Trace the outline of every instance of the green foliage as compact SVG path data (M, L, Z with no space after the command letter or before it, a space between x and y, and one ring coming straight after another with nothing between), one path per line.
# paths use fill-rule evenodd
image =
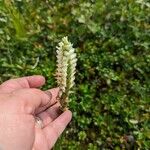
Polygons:
M44 89L50 88L56 85L53 74L56 67L55 48L61 37L68 36L71 41L77 49L78 59L75 94L72 95L70 107L73 113L73 119L67 130L57 144L55 149L79 150L86 149L90 150L109 149L121 150L124 149L140 149L147 150L150 146L150 122L149 118L150 114L150 23L150 4L148 0L89 0L85 1L81 0L75 1L76 0L53 1L49 0L45 1L36 0L30 1L17 0L11 3L9 8L0 0L0 33L1 37L0 42L0 81L2 82L10 78L27 75L40 74L46 76L47 83Z

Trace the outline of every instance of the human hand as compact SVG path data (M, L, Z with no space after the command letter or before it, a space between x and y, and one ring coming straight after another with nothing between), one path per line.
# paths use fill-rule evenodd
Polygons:
M68 110L61 114L60 115L59 104L56 99L59 89L57 88L52 89L45 92L35 88L41 86L45 83L45 79L41 76L31 76L29 77L24 77L22 78L9 80L0 85L0 149L5 150L48 150L52 148L55 143L57 139L66 127L69 122L70 122L71 118L71 112ZM43 128L41 128L37 125L35 120L35 116L40 117L43 123Z

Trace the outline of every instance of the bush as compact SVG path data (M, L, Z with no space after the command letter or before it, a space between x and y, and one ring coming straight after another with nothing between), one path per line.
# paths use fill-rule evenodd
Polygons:
M117 150L124 149L140 149L147 150L150 146L149 138L150 138L149 106L150 92L150 27L149 23L150 17L150 3L145 0L128 1L126 0L108 0L110 1L100 0L96 1L92 0L85 1L81 0L77 1L73 0L55 1L42 1L38 0L30 1L17 0L11 3L8 0L0 1L0 23L1 27L0 32L1 36L0 43L0 81L2 82L10 78L36 74L40 74L46 77L47 83L43 89L50 88L56 86L53 74L56 67L55 48L60 39L67 35L77 50L78 58L75 93L71 96L70 108L73 113L73 119L66 131L56 145L55 149L65 149L69 150L84 149L92 150L105 149L113 149Z

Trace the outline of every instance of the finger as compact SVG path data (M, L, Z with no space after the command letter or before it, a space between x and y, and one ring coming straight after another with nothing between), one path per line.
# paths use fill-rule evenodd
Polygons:
M19 78L14 80L17 80L15 81L19 83L22 88L32 88L39 87L45 84L45 78L43 76L39 75L36 75L32 76L25 77Z
M57 97L59 92L59 88L52 88L54 89L50 89L44 92L49 96L50 100L50 102L48 104L41 108L42 110L39 111L42 112L40 111L45 110L56 103L57 101Z
M49 150L47 141L45 139L45 135L44 135L42 130L41 129L36 127L35 130L35 138L33 146L33 149L31 150L42 150L40 149L45 150Z
M49 114L48 115L52 118L52 121L57 118L61 113L62 115L62 110L60 108L60 104L58 101L57 103L45 111Z
M46 126L43 130L43 132L44 132L48 142L50 150L52 148L58 138L64 130L69 122L70 122L72 115L71 111L68 110L66 111L57 118L51 123Z
M43 85L44 85L45 81L45 78L43 76L37 75L33 75L35 76L31 76L14 79L11 79L3 83L0 87L0 89L7 92L11 92L18 89L25 88L32 88L39 87Z
M38 117L42 120L44 128L46 126L59 116L62 112L60 109L60 105L61 104L57 103L51 107L43 112L42 112L36 116Z
M50 106L52 103L48 95L44 92L38 89L32 88L28 88L30 89L21 89L13 92L12 95L11 101L12 101L16 104L17 102L18 106L17 104L17 109L21 110L19 111L21 112L31 114L36 114L43 110L41 109L44 108L49 102Z

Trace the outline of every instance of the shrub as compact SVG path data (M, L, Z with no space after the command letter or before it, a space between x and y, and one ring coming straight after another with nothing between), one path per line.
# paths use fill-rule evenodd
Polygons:
M18 24L22 27L24 27L23 34L18 34L18 30L14 20L1 0L0 15L1 15L0 22L1 27L0 32L1 36L0 43L0 66L1 81L14 77L36 74L43 74L47 79L47 83L44 89L52 87L56 85L53 74L56 67L55 48L58 42L65 36L69 36L69 38L77 50L78 59L75 94L71 97L70 108L73 113L73 119L66 131L56 145L55 149L87 149L91 150L104 149L149 149L150 145L149 139L150 137L149 107L150 91L150 27L149 23L150 17L150 3L145 0L128 1L126 0L111 0L107 1L103 0L96 1L92 0L82 1L67 0L61 1L42 1L37 0L28 2L19 0L11 4L14 10L21 15L22 21Z

